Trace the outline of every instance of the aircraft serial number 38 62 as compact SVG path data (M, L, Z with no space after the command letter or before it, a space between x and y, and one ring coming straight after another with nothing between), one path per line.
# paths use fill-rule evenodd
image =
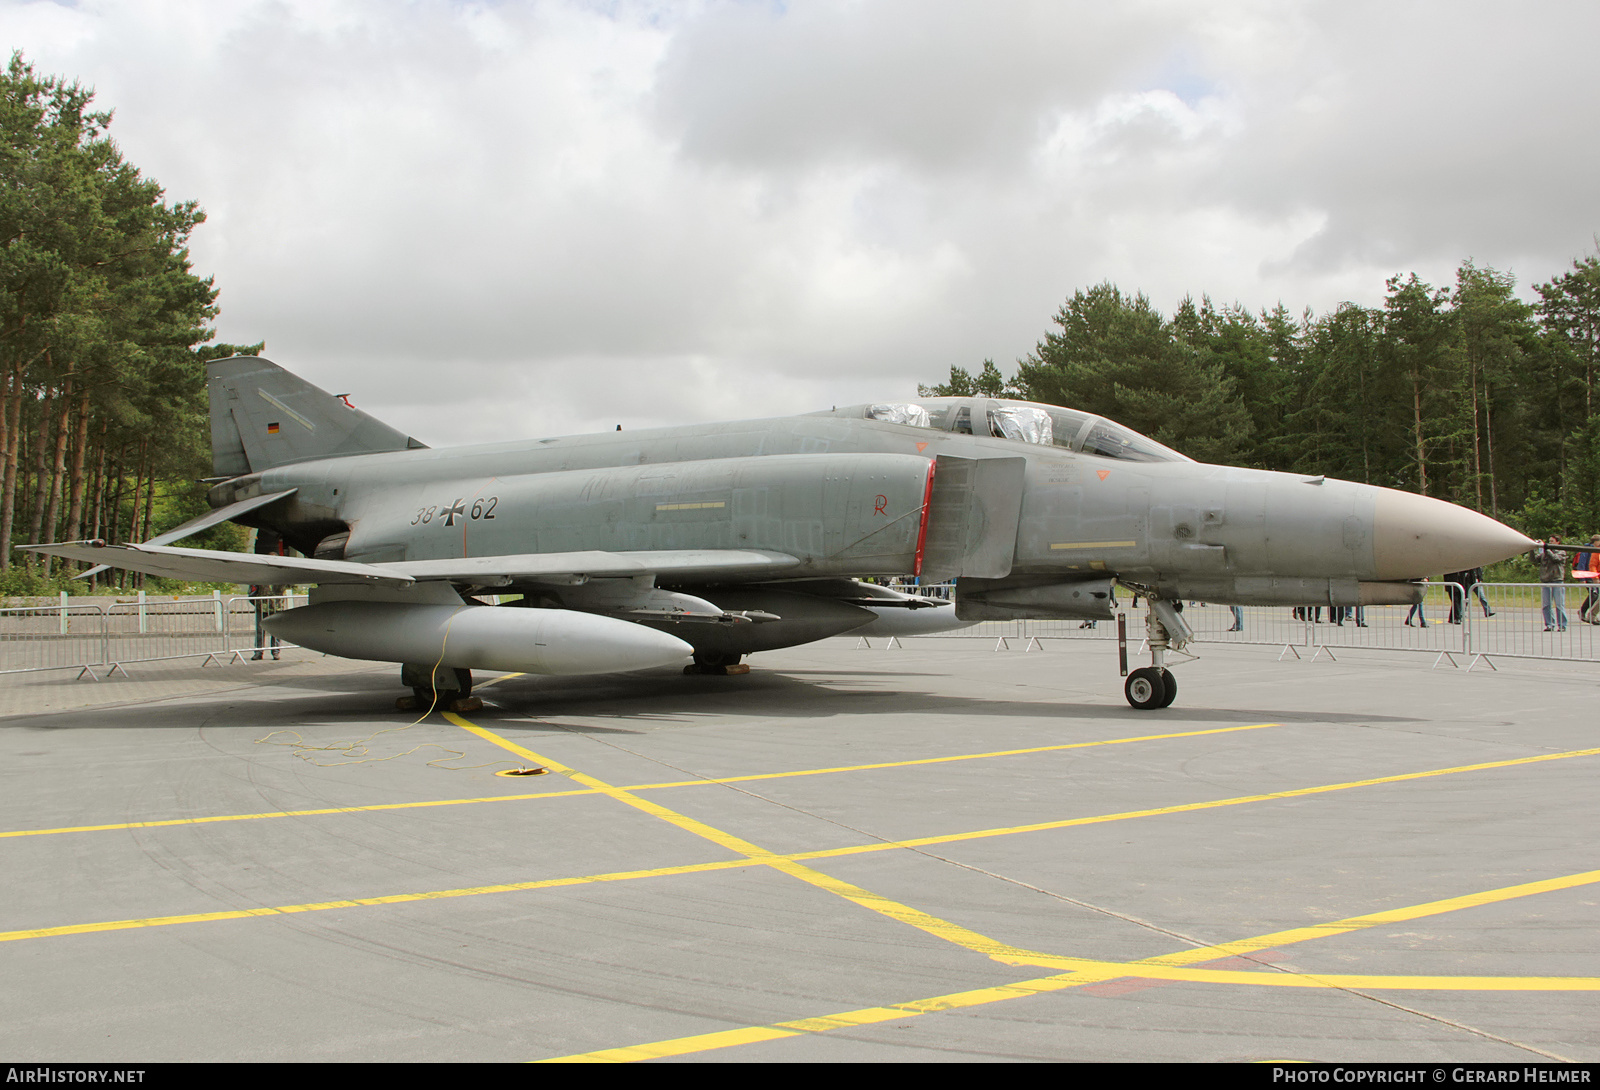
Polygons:
M694 670L722 672L748 654L844 634L908 634L1008 618L1110 619L1116 584L1144 598L1151 665L1129 673L1125 693L1135 708L1167 707L1177 690L1165 657L1193 637L1177 606L1185 598L1224 604L1349 606L1417 601L1424 576L1485 565L1533 547L1520 532L1442 500L1333 479L1198 463L1114 422L1065 408L1002 400L946 398L851 407L791 417L433 450L263 359L237 356L208 367L215 478L209 514L140 546L88 542L35 546L36 551L169 577L255 584L314 584L308 605L276 615L269 627L287 641L335 655L395 662L421 702L465 697L473 669L576 675L655 667L693 658ZM187 549L167 544L227 519L260 529L258 555ZM856 581L899 574L957 581L954 605ZM496 607L473 597L486 592L521 597Z

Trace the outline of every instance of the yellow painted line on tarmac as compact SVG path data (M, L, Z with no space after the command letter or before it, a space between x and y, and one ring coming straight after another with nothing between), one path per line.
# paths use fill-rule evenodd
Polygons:
M731 834L534 752L448 711L443 716L452 723L500 747L569 777L575 782L596 789L622 803L745 857L748 861L760 863L900 923L906 924L943 940L989 956L1033 956L1037 953L1015 947L818 871Z
M690 1054L796 1036L857 1027L1039 995L1133 975L1196 982L1337 989L1455 991L1600 991L1600 978L1541 978L1356 976L1352 975L1297 976L1268 971L1168 970L1171 975L1128 971L1136 965L1082 960L1082 970L882 1007L865 1008L826 1016L718 1032L545 1059L539 1063L606 1062L632 1062Z
M802 1035L801 1031L788 1029L780 1025L751 1027L663 1041L540 1060L538 1063L617 1063L634 1062L696 1053Z
M626 786L624 790L639 791L702 786L939 764L1086 748L1214 735L1263 729L1281 724L1267 723L1153 735L1118 738L1008 750L846 766L840 766L728 777L647 783ZM0 839L23 837L255 820L503 802L600 794L597 788L578 788L573 790L343 807L152 820L31 830L0 831ZM484 685L522 675L512 674L492 679Z
M1161 808L949 834L898 841L886 841L854 846L769 855L766 859L745 858L512 883L303 904L99 922L0 932L0 942L95 932L113 931L253 917L283 915L340 908L377 906L498 893L726 870L760 863L776 866L781 863L796 866L808 861L971 840L1172 813L1198 810L1438 775L1597 754L1600 748L1467 766L1263 795L1248 796ZM1305 930L1307 938L1338 932L1309 928L1263 936L1258 946L1248 940L1211 948L1215 958L1302 940L1288 937ZM1395 913L1415 912L1426 916L1428 905L1329 924L1325 928L1349 927L1360 920L1372 919L1373 924L1415 918ZM1534 892L1586 884L1586 874L1507 889ZM1467 902L1486 903L1503 898L1500 890L1437 903L1470 908ZM498 742L529 759L553 768L556 764L501 738ZM530 798L601 793L596 788L526 796ZM1186 951L1167 956L1167 964L1190 963L1196 952ZM1047 954L1008 948L995 952L1028 955L1032 965ZM891 908L893 901L874 906L874 911ZM393 806L435 805L412 803ZM813 876L818 873L801 867ZM187 822L207 819L182 819ZM525 796L504 796L508 799Z
M541 1063L605 1062L631 1062L704 1052L729 1047L908 1018L930 1013L1037 995L1082 985L1087 982L1078 974L1070 973L881 1007L871 1007L820 1017L711 1033L542 1060Z
M499 796L437 800L300 810L151 820L109 824L0 832L0 839L6 838L177 826L283 818L302 817L489 803L594 794L591 790L572 790Z
M1275 948L1279 946L1334 936L1376 926L1398 923L1495 903L1546 892L1575 888L1600 882L1600 869L1556 878L1526 883L1320 924L1261 935L1253 938L1144 959L1139 965L1185 965Z
M1600 991L1600 977L1558 977L1330 974L1291 973L1264 968L1260 970L1224 970L1152 965L1148 963L1122 963L1062 957L1027 961L1017 960L1017 964L1045 965L1094 974L1097 980L1131 977L1185 982L1299 988L1326 988L1355 990L1540 991Z
M896 1020L1048 993L1121 978L1166 979L1200 983L1335 989L1461 991L1600 991L1600 977L1483 977L1292 974L1266 968L1255 971L1175 969L1181 963L1192 964L1390 923L1405 921L1547 892L1600 882L1599 870L1451 898L1125 963L1070 958L1050 959L1053 966L1070 966L1069 972L998 986L819 1017L723 1031L547 1059L539 1062L636 1062Z
M753 865L749 859L736 859L589 875L342 900L112 921L0 932L0 942L238 919L287 915L336 909L401 904L491 894L523 891L734 869Z
M1032 832L1045 831L1147 817L1193 812L1259 802L1293 798L1449 775L1580 757L1600 755L1600 747L1381 777L1222 799L1013 826L970 831L792 854L795 859L810 860L868 853L899 848L916 848Z
M631 790L644 790L768 780L929 765L1135 743L1177 739L1265 729L1282 725L1277 723L1265 723L1162 734L1137 736L970 754L780 772L637 785Z
M505 674L499 675L481 682L474 682L473 689L475 691L480 690L489 686L517 678L525 676L525 672L511 672Z

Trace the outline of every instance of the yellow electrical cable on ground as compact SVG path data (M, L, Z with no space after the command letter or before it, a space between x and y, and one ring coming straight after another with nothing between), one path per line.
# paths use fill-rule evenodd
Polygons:
M509 763L500 761L468 766L451 765L440 762L465 758L465 752L435 743L423 743L401 752L381 757L366 756L370 751L369 743L383 734L411 729L424 722L439 705L439 691L435 685L443 661L451 627L456 616L468 606L464 603L451 614L447 623L438 658L430 671L430 684L433 700L420 718L401 727L384 728L358 740L317 745L308 744L297 731L273 731L254 743L289 747L301 759L320 767L333 767L350 764L380 762L403 757L427 748L438 748L447 755L427 762L428 766L452 770L469 770ZM341 753L350 760L320 761L314 758L315 753ZM295 741L271 741L280 734L293 734Z

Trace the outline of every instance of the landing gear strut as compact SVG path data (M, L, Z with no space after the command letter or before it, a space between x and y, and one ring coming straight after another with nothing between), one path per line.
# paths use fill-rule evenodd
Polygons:
M1147 598L1146 624L1148 645L1151 653L1152 665L1134 670L1126 677L1125 696L1132 707L1142 710L1164 708L1173 704L1177 691L1177 681L1165 664L1165 656L1169 649L1181 651L1192 638L1193 632L1178 612L1179 606L1161 599Z
M404 664L402 668L402 683L412 689L411 705L400 710L426 710L432 708L452 711L455 704L468 698L472 689L472 676L469 670L462 668L433 667ZM402 698L400 703L404 705L408 698Z
M684 668L684 674L726 675L748 673L749 667L740 665L742 653L718 651L695 651L693 658L693 664Z

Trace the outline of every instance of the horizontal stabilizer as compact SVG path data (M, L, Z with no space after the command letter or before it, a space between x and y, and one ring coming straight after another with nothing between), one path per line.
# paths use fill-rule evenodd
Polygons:
M163 546L182 539L292 495L299 490L292 488L287 490L255 496L220 507L142 543L146 546Z
M238 501L218 508L157 536L142 544L146 546L162 546L195 534L238 516L293 495L299 489L289 489L283 491L265 494ZM78 579L87 579L114 566L103 562L74 577Z

